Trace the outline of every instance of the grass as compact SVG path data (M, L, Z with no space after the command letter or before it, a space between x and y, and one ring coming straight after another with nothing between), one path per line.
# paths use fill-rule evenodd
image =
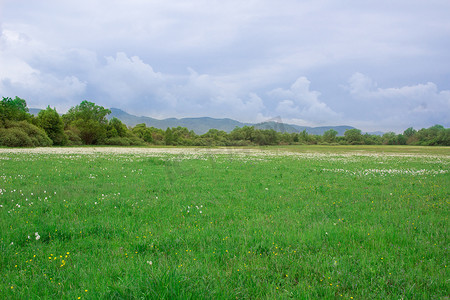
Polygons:
M243 150L226 150L222 153L199 149L190 149L183 154L145 153L132 154L104 153L76 154L0 153L0 295L4 298L124 299L139 298L172 299L319 298L366 299L381 298L433 299L449 297L448 273L450 176L449 171L450 157L447 148L436 151L425 148L391 147L363 148L340 147L276 147L260 153Z

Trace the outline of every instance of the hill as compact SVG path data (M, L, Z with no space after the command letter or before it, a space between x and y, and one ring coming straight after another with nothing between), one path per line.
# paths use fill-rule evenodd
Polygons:
M254 124L241 122L227 118L221 119L207 117L191 118L183 118L179 119L175 118L170 118L161 120L149 117L132 115L120 109L110 107L111 113L108 117L110 119L116 117L128 126L134 127L135 125L143 123L150 127L160 128L164 130L168 128L181 126L189 129L200 135L205 133L212 128L225 131L230 133L235 127L252 126L258 129L274 129L274 131L292 133L306 131L308 134L321 135L326 131L330 129L333 129L337 131L339 136L342 136L346 130L355 128L350 126L333 126L311 127L286 124L279 121L269 120L270 121Z

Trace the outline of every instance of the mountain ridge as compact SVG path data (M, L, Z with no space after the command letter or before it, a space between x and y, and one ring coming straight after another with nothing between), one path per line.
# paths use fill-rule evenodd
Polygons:
M342 125L340 126L326 126L314 127L294 125L271 120L259 123L247 123L238 121L228 118L213 118L209 117L177 118L157 119L144 116L135 116L117 108L110 108L111 114L107 116L108 119L117 118L127 125L133 127L143 122L147 127L153 127L165 130L164 129L181 126L194 131L195 133L200 135L205 133L210 129L216 129L231 132L235 127L253 126L257 129L273 129L280 132L295 133L301 132L305 129L308 134L321 135L326 131L330 129L334 129L338 132L338 136L343 136L345 131L349 129L355 129L354 127Z

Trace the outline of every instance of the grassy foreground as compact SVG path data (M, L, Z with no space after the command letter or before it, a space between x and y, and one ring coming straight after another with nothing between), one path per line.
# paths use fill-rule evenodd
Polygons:
M410 299L437 299L449 297L449 244L450 154L447 149L438 154L421 154L419 149L405 155L394 149L387 154L376 151L345 151L338 146L339 153L328 147L326 151L293 153L282 150L261 152L228 150L218 153L203 149L191 149L179 154L144 152L129 154L120 153L56 154L34 153L0 153L0 298L128 299L135 298L206 299L275 298Z

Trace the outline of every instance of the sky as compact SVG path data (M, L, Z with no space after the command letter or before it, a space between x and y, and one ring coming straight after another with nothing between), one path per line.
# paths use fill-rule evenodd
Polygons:
M130 0L126 1L108 0L0 0L0 97L24 98L30 108L45 108L49 105L62 114L85 99L108 108L118 108L135 115L162 118L200 117L229 118L245 122L261 122L279 117L283 122L307 126L350 125L365 131L393 131L399 133L410 127L420 129L439 124L450 128L450 0L343 0L220 0Z

